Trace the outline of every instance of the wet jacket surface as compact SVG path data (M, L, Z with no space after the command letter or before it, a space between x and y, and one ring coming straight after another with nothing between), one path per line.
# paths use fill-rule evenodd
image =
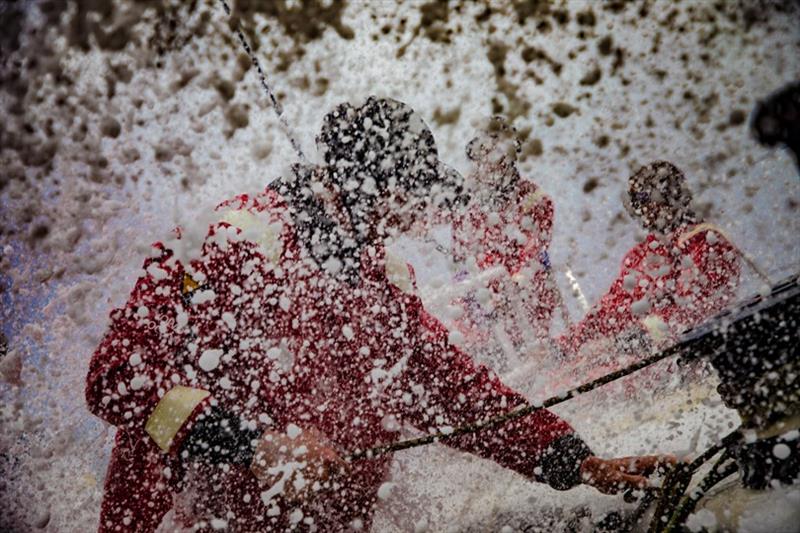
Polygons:
M519 184L515 196L508 203L508 209L494 212L483 206L473 205L453 221L454 258L467 266L467 270L459 274L457 281L499 267L505 271L487 283L492 293L492 301L488 306L485 298L470 293L458 303L467 311L465 315L455 326L474 344L482 344L491 334L487 325L493 323L492 310L497 309L502 322L513 330L509 332L515 344L519 344L525 335L522 329L530 330L538 339L547 337L554 308L557 304L556 288L550 276L548 250L551 241L554 211L552 200L532 182L522 180Z
M289 425L318 428L342 454L400 439L397 428L407 424L422 432L444 430L505 412L526 400L449 343L447 330L424 309L418 297L405 293L387 279L382 247L361 248L358 278L338 276L336 260L328 260L323 267L306 252L313 245L298 238L298 215L284 198L269 190L257 196L241 196L218 209L222 222L212 225L199 256L185 267L167 247L158 244L124 307L111 311L111 323L91 362L85 395L92 412L117 427L117 437L107 475L99 531L154 531L167 511L175 507L179 522L204 530L223 525L232 531L304 530L341 531L358 522L368 531L379 485L388 477L391 455L356 461L338 490L318 493L304 504L291 506L259 484L246 465L215 463L180 453L182 441L212 408L236 415L243 429L285 431ZM448 445L491 459L528 477L563 489L578 483L578 464L590 452L566 422L545 409L492 430L448 441Z
M740 259L738 251L719 229L708 223L686 225L662 238L650 234L626 254L619 273L608 291L580 322L571 327L558 341L566 351L575 350L588 341L601 337L615 337L627 331L647 331L654 340L660 340L697 324L720 311L733 300L739 283Z

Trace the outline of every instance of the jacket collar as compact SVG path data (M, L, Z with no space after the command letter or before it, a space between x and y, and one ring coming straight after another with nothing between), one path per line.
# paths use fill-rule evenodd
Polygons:
M313 193L310 186L314 172L319 171L318 167L296 165L293 169L295 174L289 179L278 179L268 186L285 199L291 217L294 223L298 244L317 265L335 277L352 285L357 285L364 278L376 281L385 277L385 251L382 245L361 243L357 241L328 215L321 200Z

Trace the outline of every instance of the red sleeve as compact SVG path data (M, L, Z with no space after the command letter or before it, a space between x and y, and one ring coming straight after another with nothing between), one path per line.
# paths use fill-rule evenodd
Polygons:
M534 207L533 217L537 225L539 234L539 248L545 250L548 248L552 238L552 232L554 213L553 201L548 196L544 196L538 204Z
M628 327L633 320L630 312L631 296L616 283L612 288L600 301L582 320L568 329L558 340L559 345L568 352L573 352L579 349L585 343L601 337L608 337L616 335Z
M183 284L183 267L170 261L171 253L161 248L161 257L145 260L145 275L139 278L125 306L112 311L110 327L91 359L86 388L86 398L90 411L119 428L142 428L161 397L175 385L184 384L185 380L179 369L174 368L174 359L187 342L187 327L181 333L179 313L184 312L181 292Z
M686 314L677 320L687 326L691 326L722 310L734 297L738 286L740 270L739 255L735 247L718 232L713 230L707 230L694 236L685 244L686 258L680 265L676 286L676 296L677 304L673 310L677 313Z
M484 366L475 364L468 356L449 343L447 330L418 304L420 336L415 343L417 347L409 362L407 376L409 389L416 394L409 406L405 417L422 430L440 431L487 419L502 414L527 403L523 396L504 385L497 376ZM495 461L532 479L548 480L548 472L539 469L542 458L553 452L557 441L570 442L577 441L582 447L580 460L590 453L583 443L577 438L569 424L551 412L543 409L522 418L473 434L445 441L448 445ZM580 481L574 474L570 487ZM569 465L577 473L580 461L576 465Z
M574 353L584 344L597 338L615 336L628 328L636 320L631 311L631 307L634 301L634 294L624 289L624 278L631 266L637 264L646 252L645 245L641 244L635 247L627 253L623 261L621 271L606 294L590 310L581 321L568 328L557 340L558 345L567 353Z
M148 259L144 264L145 273L138 280L125 307L112 311L109 329L91 359L86 388L86 401L92 412L115 426L127 429L144 430L164 452L174 453L201 412L209 405L214 387L194 371L194 356L187 356L187 351L192 345L193 326L189 324L189 293L198 288L198 284L185 276L183 265L174 258L172 251L158 245L159 257ZM268 232L251 243L248 238L230 240L231 227L238 233L244 231L223 219L210 227L202 246L204 259L193 274L199 279L213 272L212 278L221 283L224 278L229 284L242 275L242 254L233 250L241 248L251 251L243 253L274 254L277 261L284 250L284 236L289 231L284 225L280 235ZM255 198L242 196L223 206L239 212L251 214L275 205L276 195L266 194ZM279 213L270 211L264 221L240 220L242 226L278 220Z
M521 228L528 238L521 250L518 259L518 265L513 269L513 273L524 267L531 261L541 262L541 252L546 252L551 242L554 212L554 208L552 200L533 184L525 181L521 186L519 212L520 221L530 216L528 224L532 223L533 227L526 227L523 223Z

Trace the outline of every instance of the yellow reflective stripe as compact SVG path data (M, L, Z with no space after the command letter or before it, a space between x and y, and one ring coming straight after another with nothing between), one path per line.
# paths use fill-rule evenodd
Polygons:
M538 204L545 196L544 192L540 189L536 189L536 190L528 194L522 199L521 203L521 207L525 210L530 210Z
M679 237L678 241L678 245L681 246L687 241L698 234L705 231L714 231L720 234L726 240L730 241L726 233L722 231L719 227L713 224L709 223L701 223Z
M399 257L387 251L385 257L385 268L387 279L394 285L406 294L413 294L414 290L413 281L409 269L409 265Z
M653 314L646 317L642 322L651 339L657 343L659 343L666 339L669 333L669 327L665 321L660 316Z
M204 399L210 395L209 391L182 386L175 386L161 399L146 423L145 430L156 443L163 452L169 451L173 439L194 410Z
M255 243L261 248L261 252L270 263L277 265L283 251L283 242L281 235L284 226L280 220L269 220L266 213L260 216L244 209L230 210L223 213L221 220L240 229L243 238Z

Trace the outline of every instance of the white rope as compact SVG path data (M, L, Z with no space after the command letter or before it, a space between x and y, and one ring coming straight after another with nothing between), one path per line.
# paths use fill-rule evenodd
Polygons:
M585 312L589 310L590 306L587 299L584 294L576 278L571 269L568 266L565 270L565 275L569 282L570 286L573 296L577 299L583 310Z

